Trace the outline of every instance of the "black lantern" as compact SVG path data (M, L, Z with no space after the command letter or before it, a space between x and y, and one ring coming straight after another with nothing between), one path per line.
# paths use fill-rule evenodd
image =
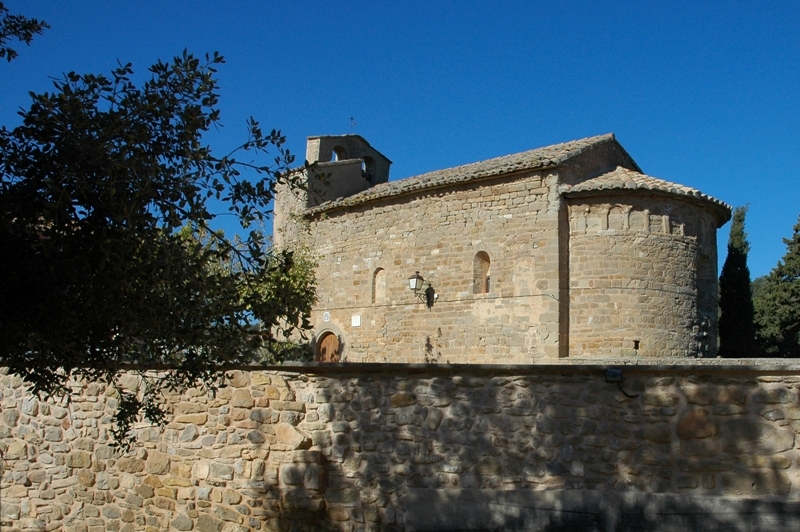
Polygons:
M421 302L425 303L430 310L438 296L429 281L428 285L427 289L421 293L423 287L425 282L424 278L416 270L415 274L408 279L409 283L409 288L414 291L415 295L419 298Z
M417 270L414 275L409 278L409 288L415 292L416 292L422 289L424 281L424 279Z

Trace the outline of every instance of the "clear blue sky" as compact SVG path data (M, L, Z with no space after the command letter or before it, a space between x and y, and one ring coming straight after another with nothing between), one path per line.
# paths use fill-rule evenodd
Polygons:
M267 128L279 128L288 136L290 149L302 158L306 136L348 133L353 129L393 161L392 179L612 131L647 174L695 187L732 205L751 205L746 224L752 249L749 261L752 277L767 274L786 250L781 238L789 236L800 212L800 2L668 1L376 2L159 1L111 2L4 0L10 10L46 20L52 27L11 63L0 66L0 124L15 126L17 109L28 104L27 92L49 90L50 77L69 71L107 73L120 61L141 72L158 59L169 59L186 48L195 53L219 51L228 60L219 73L224 130L212 140L222 148L243 139L245 119L252 114ZM720 230L720 262L724 259L728 228Z

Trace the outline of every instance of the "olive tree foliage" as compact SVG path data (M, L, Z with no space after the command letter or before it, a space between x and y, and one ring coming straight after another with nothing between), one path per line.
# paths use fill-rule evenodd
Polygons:
M0 2L0 59L4 58L9 62L13 60L18 56L18 52L8 45L9 41L16 40L27 45L30 44L34 36L43 33L44 29L51 27L46 22L35 19L30 19L22 15L13 15L5 6L3 2Z
M117 391L116 437L123 443L132 423L141 418L163 424L167 413L160 399L161 390L203 385L213 390L222 382L226 367L279 361L298 352L289 340L309 325L308 317L315 298L313 264L299 253L272 251L257 227L264 220L278 183L298 188L300 173L288 171L294 159L279 131L266 132L251 118L244 142L234 151L219 156L204 141L204 134L220 123L216 69L224 60L218 53L201 59L185 52L171 62L156 62L143 83L135 83L131 64L121 65L107 76L69 73L54 82L52 93L34 94L17 127L0 129L0 364L32 385L32 391L45 396L68 396L74 377L104 382ZM231 239L211 226L220 213L240 221L244 237ZM138 391L120 386L122 370L151 370Z
M749 245L745 231L745 218L748 207L738 207L734 209L727 249L727 256L723 266L719 282L720 297L719 302L720 311L719 326L720 343L719 356L740 358L756 356L753 302L751 292L750 273L747 264Z
M793 229L793 237L783 240L787 247L787 252L772 271L764 278L760 278L754 299L757 340L767 356L776 357L800 357L800 217Z

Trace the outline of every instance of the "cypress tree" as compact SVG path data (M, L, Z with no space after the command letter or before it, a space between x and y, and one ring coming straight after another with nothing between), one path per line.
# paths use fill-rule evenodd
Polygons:
M766 281L755 302L756 314L757 338L766 355L774 357L800 357L800 218L795 226L792 238L783 240L787 246L787 252L767 277Z
M738 207L734 209L727 250L727 255L720 278L720 295L719 304L720 308L719 331L720 343L719 354L724 357L739 358L756 356L754 309L750 286L750 273L746 263L749 246L744 228L747 207Z

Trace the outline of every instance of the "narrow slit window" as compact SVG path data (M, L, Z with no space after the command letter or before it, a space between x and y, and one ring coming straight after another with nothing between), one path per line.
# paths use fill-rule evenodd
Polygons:
M362 175L368 182L372 183L374 178L375 162L373 158L368 156L364 156L362 164Z
M473 294L484 294L489 292L490 286L490 259L488 253L481 251L475 255L473 266Z
M385 269L381 268L377 268L373 274L372 293L372 303L376 304L385 303L386 279Z

